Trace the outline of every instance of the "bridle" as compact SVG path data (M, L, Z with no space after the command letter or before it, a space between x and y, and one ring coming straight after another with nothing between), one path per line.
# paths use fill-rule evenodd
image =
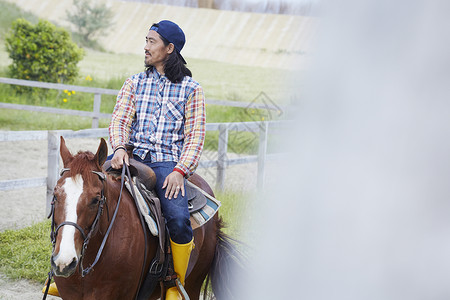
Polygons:
M83 238L83 244L79 261L79 270L82 277L86 276L92 269L98 260L94 261L92 265L85 269L84 269L82 264L84 256L85 251L91 238L96 231L100 218L103 213L104 206L108 207L106 203L106 198L104 192L105 188L106 176L104 173L96 171L90 171L98 176L102 182L102 186L101 195L98 205L97 213L95 218L93 222L90 227L90 230L87 235L81 226L76 223L68 221L64 221L55 228L55 220L54 207L56 200L56 196L54 196L51 205L51 210L48 218L52 217L51 226L51 239L54 251L56 243L56 239L59 229L66 225L73 226L78 230ZM64 173L71 170L68 168L63 168L60 173L61 177ZM103 240L106 241L106 239L109 234L109 227L108 229L108 233ZM103 248L102 247L99 251L100 255ZM113 220L110 224L110 228L113 224ZM118 206L117 204L116 210L117 212ZM109 212L108 214L108 220L109 218ZM98 257L100 256L98 253Z
M76 223L68 221L63 222L55 228L54 213L54 207L56 199L54 195L51 205L51 210L48 218L52 217L51 226L51 238L54 251L56 243L56 238L58 231L61 227L66 225L73 226L80 232L84 240L79 261L79 271L82 277L84 277L90 273L99 260L110 232L117 215L121 201L126 178L131 181L131 175L127 165L123 164L121 176L121 185L120 192L117 204L112 218L94 261L90 266L84 269L82 263L85 251L91 238L95 231L101 215L102 215L104 205L108 208L105 195L104 195L106 176L104 173L96 171L90 171L95 174L98 175L103 184L97 214L91 226L90 232L86 235L83 229ZM141 224L143 228L145 239L144 262L147 260L147 237L145 223L141 214L139 214ZM48 274L47 285L44 293L43 300L46 299L50 285L51 280L54 274L52 269ZM139 281L139 287L143 280L144 270L145 264L143 264L141 274ZM71 170L68 168L63 168L60 173L60 177L67 171ZM133 197L136 202L136 196L133 188L131 189ZM108 221L109 219L109 212L108 214Z

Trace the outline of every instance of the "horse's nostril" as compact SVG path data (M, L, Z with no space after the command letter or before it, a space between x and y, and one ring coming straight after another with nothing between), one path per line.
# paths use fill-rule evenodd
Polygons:
M74 269L76 267L77 263L77 259L75 258L73 258L72 262L66 267L69 269Z

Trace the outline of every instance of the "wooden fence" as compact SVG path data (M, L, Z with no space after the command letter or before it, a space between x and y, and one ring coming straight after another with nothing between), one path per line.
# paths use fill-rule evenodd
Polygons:
M199 168L208 168L217 167L216 185L216 189L220 190L224 190L225 175L226 167L230 165L242 164L256 162L258 171L257 176L257 188L261 189L264 185L265 169L265 162L269 159L276 159L281 154L267 154L267 139L269 130L286 128L287 123L280 121L271 121L267 122L218 123L209 123L205 126L207 131L219 131L217 160L200 161ZM50 204L53 193L53 189L59 177L60 165L59 150L60 140L60 136L67 138L87 138L104 137L108 136L108 129L103 128L99 129L89 129L77 131L66 130L50 131L0 131L0 142L13 141L38 140L43 140L47 139L48 143L47 170L47 177L17 179L0 181L0 190L4 191L9 190L46 186L47 188L47 213L50 208ZM259 136L258 155L240 157L231 159L227 158L228 144L228 135L229 131L248 131L253 132Z
M119 90L99 88L63 84L34 81L0 77L0 83L49 89L64 90L89 93L94 94L93 109L92 111L85 111L55 108L51 107L47 107L6 103L0 102L0 108L24 110L51 113L58 114L73 115L92 118L92 128L99 128L99 118L111 119L111 114L100 112L101 102L101 95L118 95ZM222 100L207 99L206 104L239 107L246 108L267 109L277 111L281 111L281 108L272 103L252 103L232 101Z
M83 111L7 103L0 102L0 108L34 111L88 117L92 118L92 129L76 131L67 130L49 131L0 131L0 141L48 140L47 177L17 179L0 181L0 191L19 189L43 186L47 186L47 209L48 211L54 188L59 176L59 148L60 136L67 138L87 138L104 137L108 135L107 129L99 129L99 119L103 118L110 119L112 114L100 113L101 101L101 95L118 95L118 90L71 85L24 80L0 77L0 83L48 89L67 90L94 94L93 111ZM224 190L226 166L232 165L256 162L258 167L257 174L257 188L262 188L264 183L265 165L266 160L276 158L279 154L267 155L267 141L269 129L286 128L287 122L275 121L267 122L212 123L206 125L206 131L219 131L217 159L199 162L199 168L217 168L216 185L216 190ZM259 138L258 155L227 159L229 131L241 131L254 132ZM281 108L272 103L252 103L221 100L207 99L206 104L272 110L281 112Z

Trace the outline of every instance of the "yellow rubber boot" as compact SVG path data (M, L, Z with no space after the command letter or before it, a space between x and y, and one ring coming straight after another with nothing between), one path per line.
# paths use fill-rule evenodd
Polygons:
M50 295L60 297L59 293L57 289L56 283L54 282L52 283L51 283L48 291L48 295ZM42 293L46 293L45 292L47 286L47 282L46 282L42 290Z
M178 278L184 287L185 281L185 277L188 265L191 252L194 247L193 238L190 243L184 244L178 244L170 240L172 252L174 268L175 273L176 273ZM173 300L182 299L182 298L178 291L177 287L170 287L166 292L166 300Z

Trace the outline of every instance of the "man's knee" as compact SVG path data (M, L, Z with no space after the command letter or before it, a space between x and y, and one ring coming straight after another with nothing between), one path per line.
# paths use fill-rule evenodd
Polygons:
M183 216L184 217L173 218L169 221L168 222L168 226L170 238L176 243L180 244L184 244L190 242L192 239L193 234L189 218L187 218Z

